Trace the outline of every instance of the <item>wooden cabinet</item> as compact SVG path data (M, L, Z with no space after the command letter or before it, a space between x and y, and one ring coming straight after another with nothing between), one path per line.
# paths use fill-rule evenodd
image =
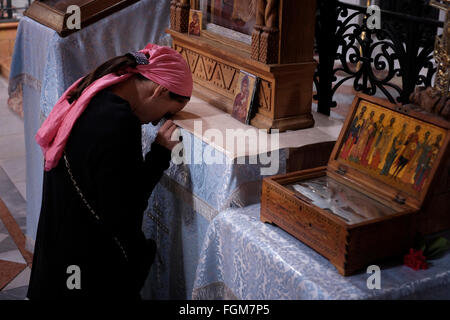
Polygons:
M191 67L195 83L195 93L217 107L230 113L237 88L238 75L241 70L254 74L261 79L257 94L256 114L250 123L255 127L265 129L278 129L282 131L311 127L315 124L311 112L313 77L316 67L313 54L315 15L315 0L252 0L228 1L206 0L194 1L180 0L171 2L171 27L168 31L172 37L174 48L183 55ZM199 9L203 11L203 29L200 37L188 35L189 9Z

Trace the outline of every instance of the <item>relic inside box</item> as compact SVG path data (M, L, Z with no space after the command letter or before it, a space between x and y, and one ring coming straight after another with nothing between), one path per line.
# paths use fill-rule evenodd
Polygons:
M61 36L66 36L78 30L72 17L76 12L72 9L74 5L80 8L79 14L80 20L80 27L82 28L95 22L140 0L35 0L25 12L24 15L33 19L44 25L49 27L56 31Z
M282 131L312 127L315 123L311 111L313 84L313 77L316 67L313 55L316 0L289 1L283 0L172 0L171 4L171 28L167 31L172 36L174 48L182 54L190 65L195 84L195 94L215 106L231 114L234 98L239 90L238 82L241 71L247 72L254 75L260 79L260 84L256 92L255 113L250 122L253 126L264 129L278 129ZM200 36L189 34L189 20L190 10L201 10L203 18Z
M383 259L404 253L412 246L425 214L421 212L422 204L430 194L436 173L442 172L448 153L450 123L436 116L418 112L393 105L386 101L358 94L330 158L328 166L264 179L260 220L277 225L314 249L330 260L342 275L349 275Z
M357 190L342 184L331 177L327 176L322 176L287 185L287 187L295 191L295 196L328 212L344 220L347 224L352 225L395 214L396 210L364 194Z

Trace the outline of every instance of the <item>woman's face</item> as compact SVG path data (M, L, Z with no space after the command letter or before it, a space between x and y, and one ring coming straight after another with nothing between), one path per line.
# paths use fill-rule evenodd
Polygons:
M156 126L164 117L169 118L176 114L184 108L189 101L185 101L181 102L171 98L169 90L150 81L139 81L138 90L137 89L138 95L136 103L136 113L143 124L151 123Z

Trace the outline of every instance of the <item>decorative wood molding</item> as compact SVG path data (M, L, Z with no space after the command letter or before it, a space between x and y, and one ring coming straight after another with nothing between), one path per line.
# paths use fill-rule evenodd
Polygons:
M210 89L228 98L233 99L236 94L237 84L239 76L240 70L234 67L205 56L176 44L175 46L175 50L182 54L190 66L195 82L205 85ZM270 114L273 109L273 96L274 80L261 79L257 94L258 98L257 105L258 112L261 112L265 114Z
M237 66L232 53L227 57L215 58L215 54L206 49L204 51L191 46L187 46L174 36L174 47L186 60L190 67L196 87L196 94L205 99L210 103L231 114L231 108L236 92L240 69L253 73L261 79L256 95L258 98L255 102L256 114L251 123L255 127L266 129L276 128L282 131L314 126L314 120L310 112L310 108L312 97L312 81L306 81L312 77L316 66L315 62L286 66L279 65L278 71L267 72L254 66L253 68L243 69ZM256 63L260 66L267 66L264 64Z
M263 26L259 25L255 25L253 30L252 33L251 58L256 61L259 61L260 49L260 40L262 32Z
M170 25L171 29L176 30L176 10L178 1L177 0L173 0L171 1L170 12Z
M184 33L188 33L189 18L190 4L189 0L175 0L171 2L171 8L170 13L171 29L172 29L178 32Z
M261 80L259 89L258 94L259 109L261 109L269 113L272 109L272 88L273 86L271 82L263 80Z
M200 54L194 51L177 44L175 44L175 49L185 58L189 65L195 81L197 82L202 81L208 82L210 87L214 87L214 90L227 97L234 97L240 70L231 66Z
M190 0L190 8L195 10L199 10L200 8L200 0Z
M263 32L260 37L259 52L259 61L263 63L269 64L273 64L277 63L279 59L278 54L279 50L278 46L279 42L279 31L277 28L263 27Z
M279 0L258 0L257 5L257 9L256 24L252 33L252 59L268 64L279 63Z

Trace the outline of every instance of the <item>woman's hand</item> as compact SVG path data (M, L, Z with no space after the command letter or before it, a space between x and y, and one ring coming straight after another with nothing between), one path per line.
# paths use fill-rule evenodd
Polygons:
M171 150L180 142L178 139L174 139L172 138L173 134L177 128L177 127L173 122L172 120L167 120L161 127L158 132L155 142L164 147L170 150Z

